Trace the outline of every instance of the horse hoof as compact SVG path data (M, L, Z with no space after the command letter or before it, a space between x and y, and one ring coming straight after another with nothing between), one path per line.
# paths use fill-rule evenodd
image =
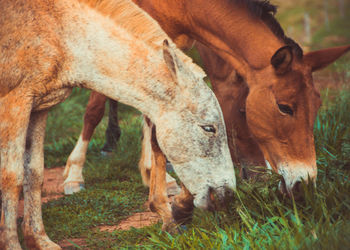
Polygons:
M165 231L171 234L176 234L181 232L181 231L178 225L173 221L169 223L163 223L162 227L162 231Z
M84 183L78 182L69 182L64 184L64 191L65 195L70 195L74 193L79 192L84 189L85 189Z
M194 207L192 202L190 203L186 203L180 204L176 202L176 200L171 203L172 211L172 216L177 225L182 225L189 224L192 220L193 215L193 211Z
M62 248L58 245L49 239L47 235L45 234L44 236L40 236L36 238L32 237L26 237L24 238L27 248L32 249L44 249L57 250L61 250Z
M111 151L107 151L101 150L100 152L103 157L109 157L113 154L112 153Z
M6 239L5 230L5 226L0 226L0 249L6 249L21 250L22 249L19 243L17 236L15 237L10 237L10 239Z

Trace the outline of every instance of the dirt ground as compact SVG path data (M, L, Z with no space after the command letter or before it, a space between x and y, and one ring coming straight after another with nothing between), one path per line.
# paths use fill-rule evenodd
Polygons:
M64 180L62 176L63 171L65 167L54 167L56 168L44 169L44 182L42 194L42 203L46 203L46 202L60 198L64 196L63 183ZM122 221L118 225L106 226L100 226L95 229L97 230L111 232L118 230L128 230L133 227L136 228L140 228L151 225L157 223L160 219L158 215L149 211L145 211L134 214ZM73 246L72 242L80 246L85 246L85 240L80 238L74 239L64 240L58 243L63 248L69 248ZM19 204L18 216L23 218L23 207L24 203L22 198ZM147 204L145 204L145 210L149 210Z
M136 228L141 228L143 227L152 225L156 223L160 220L159 216L155 213L148 211L143 212L135 213L117 225L113 226L100 226L97 228L101 231L112 232L116 230L128 230L133 227Z
M117 225L111 225L99 226L94 229L103 232L112 232L118 230L128 230L132 228L132 227L137 228L141 228L143 227L152 225L156 223L160 220L159 216L155 213L148 211L144 211L146 212L142 212L136 213L134 214L122 221ZM81 247L82 247L86 246L86 242L84 238L75 238L73 239L67 239L63 240L58 244L64 249L71 249L74 245L75 244Z

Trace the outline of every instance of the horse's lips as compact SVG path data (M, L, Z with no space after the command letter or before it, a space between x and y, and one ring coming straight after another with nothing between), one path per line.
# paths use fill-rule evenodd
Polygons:
M209 193L209 188L208 188L206 193L204 194L193 194L193 198L194 198L193 202L195 207L205 210L208 210L210 208Z
M286 194L291 197L297 195L301 192L300 187L301 182L309 183L309 179L316 186L317 170L316 166L311 166L298 162L294 162L286 164L286 163L278 165L278 172L283 178L279 184L279 188L282 193Z
M206 193L203 192L201 195L195 194L193 194L194 201L193 202L195 206L196 207L205 210L213 211L219 209L221 206L225 198L225 189L224 187L216 188L208 187Z

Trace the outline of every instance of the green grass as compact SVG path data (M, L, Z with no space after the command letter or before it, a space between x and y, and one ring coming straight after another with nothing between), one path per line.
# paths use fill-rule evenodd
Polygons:
M99 225L114 225L131 214L142 210L142 204L147 200L147 189L142 186L137 166L140 149L141 122L140 113L126 106L121 107L121 120L122 136L118 145L118 150L109 158L100 157L99 151L104 142L105 121L98 127L89 150L84 172L86 183L86 191L48 203L43 206L43 218L48 235L55 241L74 238L84 238L90 249L118 249L122 248L163 249L316 249L346 249L350 247L350 114L350 89L341 90L326 90L322 92L323 104L315 123L315 129L318 170L317 189L304 186L304 201L296 203L281 195L277 189L279 176L275 175L268 176L265 182L243 182L238 179L238 189L234 198L224 211L212 213L196 210L193 222L182 234L172 235L161 231L161 223L141 229L132 229L128 231L100 232L95 227ZM47 167L58 164L63 165L79 134L83 115L77 111L83 111L88 92L84 90L75 90L71 100L60 105L50 114L48 125L48 134L45 144ZM70 117L66 124L61 116Z

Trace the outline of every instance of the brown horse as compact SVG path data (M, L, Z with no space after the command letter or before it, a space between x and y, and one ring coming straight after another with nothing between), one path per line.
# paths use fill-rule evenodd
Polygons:
M317 51L305 54L295 42L286 36L273 15L276 11L276 7L265 1L235 0L223 0L213 1L197 0L187 1L183 0L175 1L135 0L137 4L159 22L161 26L180 48L187 48L193 45L193 41L196 40L215 93L223 111L232 159L237 163L244 165L266 165L283 176L284 183L281 187L288 195L301 180L316 179L317 172L313 133L313 122L321 102L319 94L313 84L311 72L323 68L349 50L350 46L341 47ZM88 142L95 126L103 114L90 111L98 106L103 107L106 98L92 94L84 120L83 139ZM81 173L84 157L75 148L68 160L66 168L67 180L78 183L83 181L82 176L75 176L73 171L68 174L69 167L74 165L75 172ZM141 170L145 164L141 158ZM144 181L149 177L143 176Z
M23 235L29 249L60 249L45 233L41 213L41 190L44 164L43 147L46 119L49 108L65 99L73 87L85 87L101 93L111 98L135 107L148 116L148 126L152 128L152 147L155 163L151 176L150 201L153 209L162 216L164 229L173 229L175 223L165 190L165 170L155 167L163 165L166 156L176 168L179 177L186 187L187 195L196 206L207 209L212 207L213 201L222 201L235 187L234 171L230 156L222 113L218 102L214 94L203 81L204 72L179 50L174 45L156 22L130 0L31 0L18 0L14 1L0 0L0 8L3 12L0 18L0 173L2 197L2 204L0 228L0 249L21 249L17 233L17 210L19 196L23 186L24 202ZM180 196L175 199L175 203L182 200Z

